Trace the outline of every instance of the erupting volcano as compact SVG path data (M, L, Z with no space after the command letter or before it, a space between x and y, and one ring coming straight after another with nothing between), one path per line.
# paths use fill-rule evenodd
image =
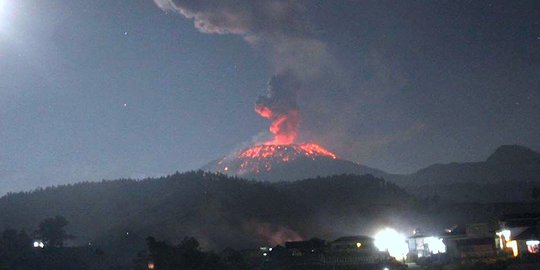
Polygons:
M292 72L284 72L273 77L268 84L268 95L259 97L256 103L255 110L259 115L272 121L268 131L274 136L268 141L260 143L211 163L201 168L204 170L217 172L268 181L289 181L312 177L346 173L361 174L372 174L380 177L383 172L348 161L340 159L333 153L318 144L312 143L296 144L297 137L297 129L301 119L296 99L297 94L300 84Z
M259 144L235 153L210 163L201 168L204 170L239 176L245 178L272 182L283 181L290 181L321 176L325 176L348 173L361 175L366 174L370 174L381 177L385 175L384 172L374 169L349 161L341 159L328 150L316 144L309 143L307 144L291 144L287 145Z
M304 144L298 145L294 144L288 145L275 145L263 144L251 147L231 157L226 157L218 162L219 171L225 173L232 173L236 175L257 174L264 172L269 172L274 167L279 167L281 163L291 162L300 159L309 159L313 160L322 159L336 159L336 155L316 144Z

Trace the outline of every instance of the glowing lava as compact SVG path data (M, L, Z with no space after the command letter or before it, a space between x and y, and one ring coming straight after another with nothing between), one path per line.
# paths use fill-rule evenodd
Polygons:
M311 143L307 144L275 145L266 144L256 145L242 151L232 156L226 157L218 162L219 170L224 173L240 175L254 173L268 172L275 166L296 160L301 158L305 158L313 160L322 159L337 159L336 155L319 145Z
M255 111L261 116L271 121L269 132L273 135L272 139L239 152L224 158L217 163L217 171L232 175L256 174L264 172L268 172L277 166L296 160L302 159L307 160L330 159L337 159L336 155L319 145L313 143L301 144L294 144L297 138L299 125L301 117L297 102L297 93L300 88L300 82L290 70L286 70L272 77L269 82L266 95L259 97L255 105Z
M269 82L267 95L259 97L255 106L255 111L261 116L272 121L269 130L270 132L275 138L263 144L272 145L288 145L293 144L297 136L297 129L301 119L300 114L296 100L296 92L300 86L294 75L290 72L286 72L275 76Z

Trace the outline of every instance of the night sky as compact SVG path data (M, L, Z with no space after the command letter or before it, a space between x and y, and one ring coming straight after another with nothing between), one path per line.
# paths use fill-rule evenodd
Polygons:
M0 193L57 184L125 177L142 178L195 169L234 150L268 137L269 120L258 115L254 109L256 100L266 93L268 81L277 74L292 71L301 84L295 105L301 113L297 142L316 142L335 152L338 156L393 173L408 173L435 163L483 160L501 144L520 144L538 151L540 147L540 1L359 1L117 0L0 0Z

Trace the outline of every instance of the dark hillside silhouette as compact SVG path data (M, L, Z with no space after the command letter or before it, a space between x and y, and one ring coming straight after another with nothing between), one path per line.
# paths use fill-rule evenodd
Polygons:
M85 183L40 189L33 192L12 194L0 198L0 228L15 227L31 231L46 217L61 215L70 221L68 231L77 237L67 243L108 242L123 243L131 241L140 245L148 235L177 242L187 235L195 236L206 247L226 246L237 247L278 244L290 240L297 240L316 235L326 236L333 233L339 235L364 229L369 230L378 222L410 211L416 201L395 185L373 176L342 175L287 183L263 183L199 171L197 172L179 173L157 179L104 181L99 183Z

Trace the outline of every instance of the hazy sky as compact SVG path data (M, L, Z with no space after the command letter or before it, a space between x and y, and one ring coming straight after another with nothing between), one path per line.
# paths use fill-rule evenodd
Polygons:
M540 150L540 1L283 1L85 0L0 0L0 193L62 183L131 177L146 177L193 169L249 143L267 129L269 121L254 113L255 100L265 93L269 78L285 69L292 69L301 75L302 88L298 93L298 107L302 117L299 127L299 140L320 143L341 157L391 172L410 172L433 163L484 160L498 145L519 144Z

